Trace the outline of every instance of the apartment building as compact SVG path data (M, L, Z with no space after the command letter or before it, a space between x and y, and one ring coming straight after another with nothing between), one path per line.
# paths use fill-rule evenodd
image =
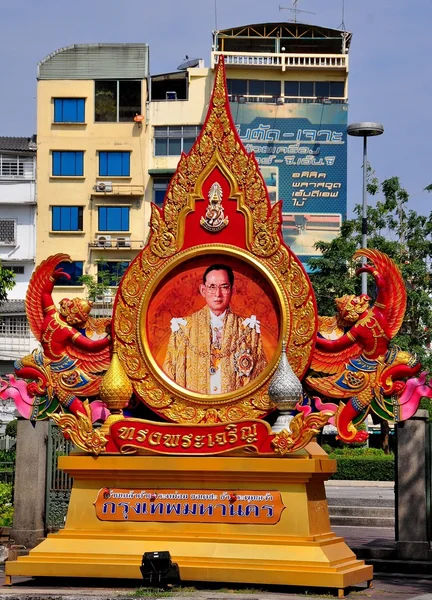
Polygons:
M148 167L146 154L149 132L147 101L148 75L148 46L144 44L77 44L57 50L39 62L37 92L38 163L37 172L39 203L38 212L36 254L38 263L51 254L60 252L70 255L72 262L61 265L72 278L59 280L54 297L56 301L66 296L86 294L79 277L86 274L96 277L102 271L108 272L110 284L115 287L131 260L143 246L149 213L144 204L144 193Z
M313 245L320 240L330 240L337 235L347 212L347 158L346 139L350 32L298 23L264 23L221 30L213 33L210 69L204 69L201 59L186 59L176 72L151 77L150 102L151 145L149 149L149 172L152 178L152 196L146 197L160 204L181 152L188 151L203 122L212 85L213 70L220 56L224 57L231 111L242 141L249 152L254 152L269 191L271 202L282 201L284 239L307 266L308 257L319 254Z
M13 372L13 361L20 356L29 353L37 344L29 328L25 314L24 301L29 281L35 266L36 179L36 136L30 137L0 137L0 261L3 266L15 273L15 286L8 294L8 299L0 308L0 373Z
M317 254L315 241L335 237L346 214L348 59L351 34L344 31L297 23L264 23L221 30L213 33L209 67L205 68L203 58L187 58L170 73L150 75L148 62L149 50L147 44L97 44L75 45L56 50L38 65L38 170L39 210L37 230L37 262L56 252L70 253L73 263L64 266L72 278L56 286L55 301L66 295L82 295L86 289L78 284L81 274L109 273L113 291L126 267L147 239L151 201L160 206L182 152L188 152L195 140L205 119L213 82L214 68L220 56L224 56L232 115L247 150L255 154L273 202L283 200L283 228L285 240L306 264L309 257Z

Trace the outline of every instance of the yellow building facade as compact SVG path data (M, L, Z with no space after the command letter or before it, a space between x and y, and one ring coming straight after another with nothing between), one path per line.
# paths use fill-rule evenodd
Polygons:
M289 116L291 107L312 104L323 114L333 103L347 103L349 33L299 24L277 23L242 27L215 32L209 68L205 68L203 59L187 60L173 73L149 76L149 50L147 44L101 44L75 45L55 51L40 63L38 70L37 114L38 164L38 206L36 263L57 252L69 253L73 262L65 269L71 273L72 281L60 280L54 291L55 302L66 296L86 296L89 290L78 282L81 274L97 278L101 271L109 272L105 280L110 287L98 301L110 301L123 272L142 247L147 237L151 201L160 206L181 154L189 151L203 124L213 83L213 69L220 56L224 56L233 118L235 122L245 107L258 107L262 114L272 117L278 110ZM273 193L276 200L283 194L281 170ZM267 167L262 170L268 187L273 183L274 173ZM336 212L339 216L336 225L344 219L340 206ZM268 158L258 159L260 166L268 164ZM294 227L299 228L299 219L296 215Z

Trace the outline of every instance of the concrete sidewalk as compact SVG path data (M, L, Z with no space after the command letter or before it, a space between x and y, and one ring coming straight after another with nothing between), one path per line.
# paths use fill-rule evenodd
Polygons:
M0 587L0 600L80 600L88 598L94 600L114 600L130 598L149 598L153 600L170 597L174 600L297 600L313 597L318 600L328 600L332 597L337 598L337 590L313 588L297 588L282 586L238 586L231 584L184 584L180 587L167 591L145 588L140 581L122 580L94 580L36 579L15 578L14 586ZM369 600L432 600L432 580L415 580L396 577L374 579L372 588L357 586L346 590L347 596L352 599Z

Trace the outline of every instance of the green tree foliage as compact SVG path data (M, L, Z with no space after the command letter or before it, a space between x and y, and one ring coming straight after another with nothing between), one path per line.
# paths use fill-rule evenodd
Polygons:
M14 273L2 265L0 260L0 304L4 302L7 298L7 292L14 288L15 281L15 277Z
M368 206L368 246L382 251L388 254L400 268L407 290L407 307L404 321L400 331L393 341L403 349L417 353L424 367L432 371L432 357L428 348L432 339L432 281L431 270L432 248L432 213L427 217L407 208L409 195L400 185L399 178L393 177L379 184L369 171L368 193L380 196L374 206ZM345 294L360 293L361 287L360 277L355 277L355 270L358 265L353 264L352 257L355 250L361 247L362 209L361 205L357 205L354 210L356 217L344 223L339 236L330 242L318 242L315 247L322 252L322 256L309 260L313 270L311 277L317 299L319 315L330 315L335 313L334 298ZM368 284L369 295L374 296L374 284L371 277Z
M90 275L86 274L79 277L78 281L87 288L87 298L92 301L95 301L97 297L103 296L109 290L111 277L110 273L106 270L103 270L107 263L103 260L97 260L96 262L98 266L98 272L97 276Z
M5 430L5 434L10 437L16 439L17 435L17 419L15 419L7 423Z
M13 519L12 489L12 484L4 483L0 482L0 527L11 526Z

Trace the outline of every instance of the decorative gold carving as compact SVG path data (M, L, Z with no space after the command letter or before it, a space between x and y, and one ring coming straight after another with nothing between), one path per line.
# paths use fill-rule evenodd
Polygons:
M151 219L150 224L153 233L150 244L152 252L159 257L166 257L171 256L176 252L177 248L176 239L172 231L171 232L162 217L158 209L155 205L152 205Z
M305 417L303 413L297 414L290 423L290 431L284 430L277 434L275 436L271 443L274 449L275 453L284 456L306 446L314 436L316 436L328 421L333 413L313 413Z
M288 252L282 245L278 252L278 259L274 256L257 260L253 254L230 245L204 245L184 251L164 260L158 259L158 270L154 269L152 265L154 255L144 251L141 258L126 274L122 283L114 318L117 336L119 357L136 393L148 406L172 421L198 423L206 420L206 407L217 405L221 422L242 418L261 418L274 408L267 392L269 380L277 364L272 364L263 377L259 377L244 389L222 396L211 397L190 392L173 384L156 365L146 341L145 315L153 292L157 286L176 266L193 257L209 253L232 255L254 265L272 284L280 303L281 321L284 325L281 332L281 344L283 339L287 341L288 357L294 371L300 379L307 368L315 337L316 321L312 291L309 281L301 269L296 269L297 279L289 276L289 269L298 264L291 260ZM135 308L136 294L130 296L128 289L135 289L129 283L129 278L139 278L146 293L142 296L140 306Z
M274 408L267 394L269 381L276 366L276 357L264 372L244 388L227 394L213 396L189 392L168 379L154 359L147 343L146 315L150 300L157 286L174 268L190 258L206 254L224 254L233 256L255 266L271 284L279 302L281 327L278 354L283 340L287 342L288 358L296 375L301 379L307 369L315 338L317 322L313 293L310 282L297 260L281 242L280 225L280 203L271 208L265 184L254 157L245 152L230 116L227 103L223 68L217 68L215 75L215 84L207 118L199 137L188 155L182 155L169 187L162 211L152 205L150 238L148 244L129 268L122 281L115 306L114 323L120 359L137 395L151 408L166 418L178 422L200 423L217 418L222 422L240 418L261 418ZM203 185L216 168L229 184L228 198L236 200L238 211L244 216L246 249L224 244L201 245L183 251L187 215L195 210L195 201L203 199Z
M247 237L246 241L248 249L257 256L268 257L277 251L281 243L278 231L280 224L280 210L279 203L270 210L266 186L254 157L247 154L236 133L227 110L223 69L217 69L216 80L208 116L198 139L187 156L182 155L168 190L162 215L157 207L152 206L150 248L155 255L161 258L169 257L182 247L184 236L184 220L187 214L195 209L195 198L202 198L201 186L204 179L217 164L231 184L230 198L239 193L238 210L245 215Z
M78 412L76 416L72 414L58 413L54 413L50 416L56 424L62 431L65 437L71 440L74 445L79 448L92 454L98 455L104 451L108 441L104 434L98 429L93 429L90 406L87 399L83 404L85 410L85 414Z

